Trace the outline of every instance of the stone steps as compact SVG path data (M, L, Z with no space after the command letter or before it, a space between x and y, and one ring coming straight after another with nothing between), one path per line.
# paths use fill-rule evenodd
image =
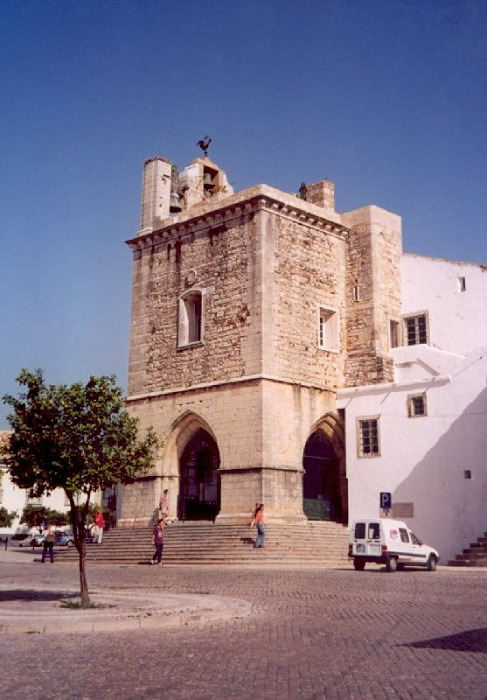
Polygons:
M462 554L456 555L455 559L448 562L448 566L463 567L487 567L487 533L485 533L475 541L477 542L470 543L470 547L463 550Z
M216 525L212 523L176 523L167 525L164 550L164 562L170 564L240 564L244 563L303 564L320 564L334 566L348 564L348 530L335 522L308 522L300 525L280 525L274 524L266 526L266 541L264 550L254 548L255 531L244 525ZM87 544L86 559L91 562L130 563L147 563L155 550L151 543L152 528L135 528L131 529L114 529L104 533L102 546ZM59 561L75 560L79 557L75 548L57 549L56 556Z

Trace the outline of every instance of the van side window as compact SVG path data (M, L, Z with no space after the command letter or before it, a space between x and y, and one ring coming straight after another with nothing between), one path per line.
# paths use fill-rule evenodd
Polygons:
M403 528L399 528L401 542L405 543L409 543L409 538L407 530Z
M380 539L380 531L379 524L377 523L370 523L369 526L368 538L371 539Z
M413 534L415 533L411 533L411 539L412 543L417 545L421 545L423 543Z
M355 524L355 528L354 537L357 539L365 539L365 523L363 522L359 522Z

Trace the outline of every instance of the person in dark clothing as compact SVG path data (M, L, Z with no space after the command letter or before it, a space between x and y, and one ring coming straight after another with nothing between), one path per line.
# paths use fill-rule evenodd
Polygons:
M55 539L55 535L54 531L50 525L47 525L45 533L45 539L43 543L42 563L44 563L47 552L49 552L50 559L51 563L55 563L54 562L53 548Z
M157 522L157 526L153 530L152 542L155 547L155 551L150 564L162 565L162 558L164 542L164 538L165 522L164 518L160 518Z

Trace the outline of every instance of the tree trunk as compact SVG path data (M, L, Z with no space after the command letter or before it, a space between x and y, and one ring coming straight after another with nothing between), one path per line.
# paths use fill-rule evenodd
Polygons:
M73 507L71 513L71 519L75 544L79 557L80 594L81 607L88 607L90 604L90 600L88 587L85 568L85 548L86 544L85 535L86 515L84 511L75 507L73 502Z
M88 607L90 604L90 600L87 581L86 577L85 564L85 542L84 531L83 535L78 552L79 552L79 564L80 586L80 595L81 603L82 607Z

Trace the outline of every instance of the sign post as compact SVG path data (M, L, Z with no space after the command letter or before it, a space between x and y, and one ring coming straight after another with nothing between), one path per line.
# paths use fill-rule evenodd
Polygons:
M390 492L380 492L380 507L384 512L387 518L391 509L392 503L392 496Z

